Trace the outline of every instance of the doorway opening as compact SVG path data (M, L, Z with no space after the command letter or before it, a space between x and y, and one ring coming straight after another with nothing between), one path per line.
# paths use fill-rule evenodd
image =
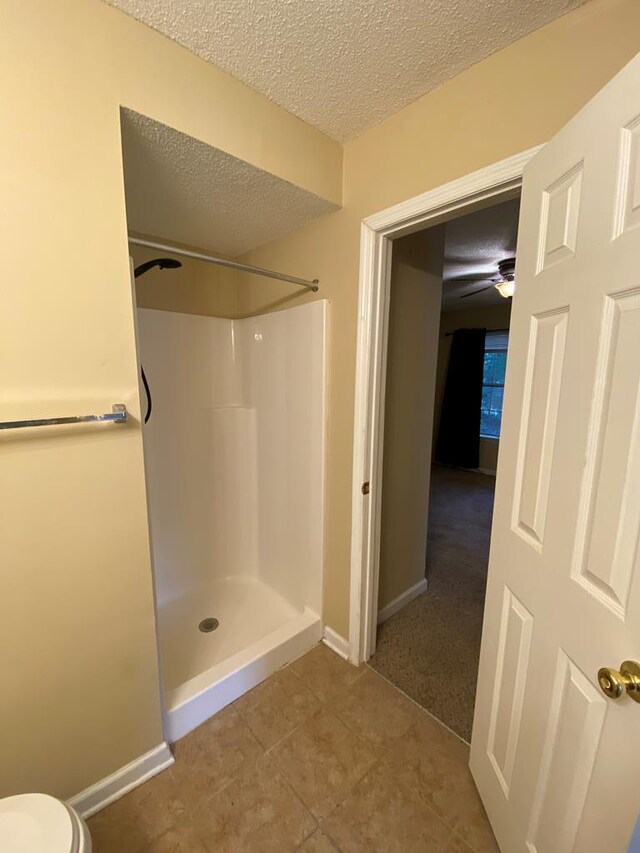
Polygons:
M381 517L382 513L383 447L387 354L393 240L449 222L453 219L517 198L520 194L524 166L541 150L538 146L493 164L373 215L362 222L357 345L352 494L351 578L349 637L349 659L354 663L368 662L375 650L377 627Z
M470 741L478 667L505 374L519 208L519 197L393 241L386 370L376 647L369 664L465 740Z

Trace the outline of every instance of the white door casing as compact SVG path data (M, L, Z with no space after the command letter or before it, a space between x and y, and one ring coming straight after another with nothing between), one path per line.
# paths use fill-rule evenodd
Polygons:
M523 168L540 148L533 148L497 162L375 214L362 222L358 319L352 496L351 573L349 659L356 664L368 660L375 646L380 538L386 362L392 239L443 223L455 217L517 197L521 187ZM370 494L363 495L361 489L364 482L370 482Z
M640 807L640 762L637 756L640 706L627 696L608 700L598 688L597 671L602 666L618 668L623 660L640 658L640 575L638 544L640 524L640 56L633 60L524 168L516 276L479 676L470 765L501 848L506 853L621 853L625 851Z

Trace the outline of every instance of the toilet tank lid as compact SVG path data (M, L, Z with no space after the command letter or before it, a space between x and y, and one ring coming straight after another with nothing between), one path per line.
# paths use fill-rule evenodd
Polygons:
M4 853L58 853L74 853L78 843L71 814L64 803L46 794L23 794L0 799L0 850Z

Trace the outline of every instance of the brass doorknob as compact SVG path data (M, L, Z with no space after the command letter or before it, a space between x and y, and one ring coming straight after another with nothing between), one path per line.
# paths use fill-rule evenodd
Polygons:
M624 661L620 667L620 671L606 667L602 668L598 671L598 682L604 694L613 699L617 699L626 691L629 696L635 701L640 703L640 664L635 661Z

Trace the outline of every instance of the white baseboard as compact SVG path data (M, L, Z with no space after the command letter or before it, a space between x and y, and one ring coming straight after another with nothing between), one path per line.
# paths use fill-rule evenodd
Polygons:
M377 621L378 625L385 621L408 604L412 600L427 590L428 585L427 578L423 579L408 589L399 596L393 600L378 612Z
M480 473L491 476L495 477L496 475L496 470L494 469L481 468L483 467L477 469Z
M347 640L329 627L325 625L323 632L323 642L333 651L341 657L347 660L349 659L349 644Z
M167 743L162 741L158 746L71 798L67 803L84 818L88 818L154 776L174 763L174 758Z

